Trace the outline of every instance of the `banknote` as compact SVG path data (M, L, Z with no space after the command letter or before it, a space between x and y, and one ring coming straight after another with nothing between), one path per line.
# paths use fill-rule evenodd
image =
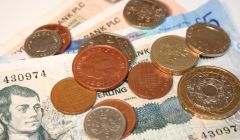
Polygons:
M231 23L231 20L229 20L227 12L223 9L223 7L219 1L215 0L210 0L210 1L195 10L191 11L191 12L178 15L169 17L159 26L151 30L140 30L126 26L127 27L120 30L119 31L116 27L115 29L116 26L111 26L111 31L120 35L125 36L130 40L132 41L146 37L151 36L158 34L159 34L173 30L182 28L187 27L194 24L198 22L209 22L216 25L220 26L233 35L237 40L238 36L238 33L233 32L235 31L234 27ZM73 40L69 48L66 53L76 53L79 48L84 40L84 39ZM0 63L11 60L24 59L29 57L26 55L21 54L17 54L12 57L7 56L7 57L4 56L0 57ZM126 1L123 1L111 7L109 11L108 10L107 10L100 14L104 17L106 16L104 14L114 13L115 10L119 12L118 8L125 5ZM89 24L90 27L92 18L76 28L82 27L82 31L86 29L84 26L86 26L85 23ZM236 45L235 46L239 48L240 44ZM97 21L100 19L96 19L93 21ZM98 24L96 24L100 27L102 25ZM78 32L82 32L79 29ZM110 11L114 11L112 12L108 12Z
M49 12L44 16L37 21L31 26L24 30L20 32L9 40L2 44L0 50L0 55L17 53L23 51L23 47L26 37L30 35L36 28L42 25L49 23L58 23L68 27L72 33L72 38L79 38L75 32L82 28L81 24L91 18L91 21L96 22L95 19L99 18L104 19L108 26L112 28L114 25L118 24L119 20L123 21L122 11L124 7L128 0L121 0L116 1L106 0L100 0L97 4L95 0L77 0L66 8L66 3L63 7L59 6ZM187 11L178 4L176 0L162 0L167 6L171 8L171 15L174 15L182 13ZM99 14L103 12L106 13L111 13L117 9L118 11L117 15L112 15L115 17L109 19L104 17L104 14ZM90 24L84 24L87 25L87 29L90 28L96 28ZM101 26L98 30L102 30L105 31L105 27ZM65 8L64 12L59 12L59 9L63 9ZM129 25L124 22L123 26L128 27ZM82 32L78 33L83 34ZM114 3L119 2L116 4Z
M0 55L14 53L12 52L21 51L23 50L19 48L23 47L24 41L36 28L45 24L52 23L57 23L67 27L71 30L72 29L78 25L93 17L116 3L121 0L112 1L104 0L99 0L99 4L98 2L97 4L95 0L80 0L72 1L74 0L70 0L68 1L64 1L49 11L38 20L33 23L22 31L21 31L12 37L8 40L1 44L0 53Z
M72 62L76 54L72 53L48 57L23 60L0 64L0 89L6 88L5 89L17 91L23 88L28 91L35 91L35 96L39 97L39 100L27 101L31 99L26 95L18 94L15 100L10 102L10 105L14 104L16 106L23 104L33 104L33 102L41 105L42 111L35 115L38 119L37 123L29 124L29 125L37 127L27 129L28 123L23 122L29 122L32 117L33 111L29 110L23 115L16 109L11 110L11 120L15 118L14 114L18 114L17 120L23 120L21 125L17 124L18 126L12 122L10 127L17 127L18 136L24 133L37 133L41 134L44 132L49 137L56 139L67 140L65 139L84 140L88 140L89 139L84 131L83 122L85 116L87 112L83 114L71 116L72 115L65 115L57 111L53 106L51 102L50 95L52 87L60 80L64 78L73 76L72 71ZM160 99L150 100L142 99L136 96L129 88L127 79L122 85L111 91L105 92L98 92L96 103L108 99L121 99L133 106L137 116L137 122L136 127L131 135L125 138L131 140L135 139L146 140L157 140L161 139L168 140L199 140L203 139L224 140L232 140L240 138L240 111L228 118L223 120L218 120L212 121L199 119L186 112L179 103L177 96L177 86L180 76L174 76L174 80L173 87L167 95ZM135 47L137 57L132 66L142 62L146 62L150 61L150 49L153 42L159 37L167 35L174 35L185 36L187 27L168 32L136 40L132 42ZM228 51L224 56L216 58L206 59L201 59L198 65L210 65L222 67L232 72L240 79L240 74L239 70L240 66L238 61L240 57L239 53L234 55L236 47L232 45L237 44L234 39L232 39L233 43ZM6 131L6 129L10 123L4 123L3 117L1 117L2 125L2 130L0 133L2 136L9 135ZM26 130L23 132L19 130Z

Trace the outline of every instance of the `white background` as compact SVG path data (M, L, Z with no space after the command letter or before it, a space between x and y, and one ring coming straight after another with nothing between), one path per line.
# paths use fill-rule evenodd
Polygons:
M35 20L36 21L52 9L57 7L57 6L63 2L70 1L74 1L72 0L0 0L0 43L3 43L19 32L22 31L32 24ZM236 27L239 32L240 32L240 0L219 0L227 7L230 12L230 14L229 14L232 18L233 23ZM189 10L192 10L196 8L207 1L208 0L175 0L179 3L184 7Z

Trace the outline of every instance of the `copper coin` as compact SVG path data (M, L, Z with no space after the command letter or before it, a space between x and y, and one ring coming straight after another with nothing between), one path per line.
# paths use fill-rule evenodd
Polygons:
M160 69L165 72L170 73L174 75L180 75L182 74L186 71L193 67L197 64L199 57L199 55L188 48L183 37L178 36L174 35L169 35L160 38L155 41L152 46L151 51L151 59L158 67Z
M190 49L203 56L207 57L211 57L222 56L226 52L229 47L231 43L231 41L227 33L221 28L214 25L212 25L204 23L198 23L188 28L186 35L186 42Z
M108 33L103 33L98 35L97 35L91 38L86 42L82 45L80 50L85 47L95 45L109 45L113 47L115 47L121 51L128 59L130 65L135 59L136 58L136 54L133 46L130 41L126 37L120 36L116 34Z
M77 81L80 84L88 88L93 89L99 91L107 91L115 88L120 84L122 83L126 76L127 75L129 66L128 61L124 54L122 52L115 48L107 45L96 45L93 47L89 47L85 49L84 49L78 53L73 62L72 68L74 77Z
M201 66L193 69L185 73L180 80L178 86L178 94L179 100L185 109L197 117L207 119L223 119L228 117L232 115L239 109L240 105L240 87L238 79L233 74L226 70L218 67L210 66Z
M71 34L69 30L67 30L69 29L59 24L46 24L48 25L44 25L36 29L35 31L44 30L50 30L55 32L59 34L62 40L62 46L59 50L58 53L64 53L66 49L70 46L71 40Z
M168 93L172 86L173 82L172 76L159 70L159 69L155 67L153 63L149 62L145 62L147 63L141 63L135 66L130 72L128 77L128 81L129 87L133 92L133 93L142 98L149 99L154 99L162 97Z
M32 57L43 57L52 55L56 54L58 50L59 50L62 45L62 41L60 35L57 33L52 31L46 30L42 31L38 31L31 34L26 40L24 45L24 49L27 54Z
M127 122L127 126L125 131L123 135L123 137L126 137L131 134L131 133L135 127L136 125L136 114L132 106L125 102L121 100L117 99L108 99L110 100L105 100L96 104L94 107L94 108L102 106L110 106L115 108L119 110L124 116Z
M94 109L87 114L84 120L84 129L88 136L95 140L120 140L126 128L126 120L122 113L118 110L117 109L112 107L103 106Z
M124 18L125 18L128 23L136 27L141 28L152 28L158 25L162 22L163 22L166 17L167 17L169 12L168 11L167 7L161 2L157 0L130 0L125 7L123 11Z
M57 110L65 114L69 114L72 115L82 113L86 111L91 107L92 107L95 102L96 98L96 91L89 90L81 86L76 82L74 78L70 77L72 78L67 78L60 81L53 86L51 93L51 99L52 103Z

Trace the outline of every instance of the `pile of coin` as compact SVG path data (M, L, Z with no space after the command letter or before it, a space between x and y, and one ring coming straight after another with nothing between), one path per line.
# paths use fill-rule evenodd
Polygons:
M57 24L46 24L48 25L44 25L38 28L25 40L24 49L27 54L31 57L43 57L52 55L57 54L64 53L65 51L69 46L71 42L71 35L69 30L65 27L61 25Z
M152 62L139 63L129 70L131 65L135 59L136 54L131 43L127 38L117 35L109 33L100 34L91 38L87 41L83 43L72 64L72 69L74 77L61 80L52 88L51 99L53 104L57 110L66 114L78 114L89 110L93 105L93 109L86 115L84 122L84 127L85 131L91 138L98 139L120 139L129 135L135 127L136 123L136 114L131 106L125 102L120 100L106 100L94 105L96 98L97 91L110 91L120 86L127 77L129 87L134 94L141 98L148 99L157 99L166 95L171 90L173 83L173 76L178 76L183 75L178 84L178 97L181 104L187 111L200 118L209 119L222 119L228 117L238 110L240 106L240 87L238 79L228 71L221 68L210 66L194 67L201 57L214 57L223 55L227 50L230 45L230 40L227 34L219 27L203 23L198 23L188 28L186 35L186 39L182 37L173 35L165 36L158 39L153 43L150 54ZM208 34L211 38L206 37Z

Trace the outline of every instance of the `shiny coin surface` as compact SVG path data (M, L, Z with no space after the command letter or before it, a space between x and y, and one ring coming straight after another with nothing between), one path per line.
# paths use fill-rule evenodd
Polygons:
M131 133L135 127L136 125L136 114L132 106L125 102L121 100L117 99L107 99L109 100L105 100L96 104L94 107L95 108L102 106L110 106L115 108L119 110L124 116L127 122L127 123L126 129L123 135L123 137L125 137L131 134Z
M136 54L134 48L131 43L128 39L128 38L114 34L108 33L103 33L98 35L97 35L91 38L85 43L83 44L81 48L89 46L100 45L108 45L114 47L118 49L128 58L129 64L130 64L135 60L136 56Z
M95 102L96 98L96 91L92 91L85 88L81 86L76 82L74 78L67 78L65 79L64 79L55 84L56 85L52 88L51 95L51 99L52 103L57 110L65 114L70 114L70 115L83 113L83 112L87 111L90 107L92 107Z
M62 46L59 50L58 53L64 53L65 51L69 46L71 42L71 35L69 30L67 30L69 29L59 24L46 24L48 25L44 25L36 29L35 31L44 30L50 30L55 32L59 34L62 40Z
M229 47L231 43L231 41L227 33L222 29L216 26L204 23L198 23L188 28L186 35L186 42L190 49L191 49L202 56L208 57L212 57L221 56L226 52Z
M89 47L80 51L73 61L73 65L72 69L73 71L74 77L77 81L77 82L85 87L99 91L107 91L115 88L120 84L122 83L126 76L128 72L129 66L128 60L122 52L115 48L107 45L96 45L93 47Z
M62 45L62 40L59 34L53 31L49 31L43 30L45 31L39 31L35 32L29 36L26 40L24 45L24 49L27 54L32 57L41 57L48 56L56 54L61 47Z
M158 39L153 43L151 50L151 59L158 67L160 69L165 72L170 73L174 75L180 75L186 71L194 66L198 62L199 56L199 55L190 50L187 46L185 42L184 38L183 38L179 36L169 35L170 36L165 36Z
M125 7L123 13L124 17L128 23L136 27L141 28L152 28L158 25L162 22L164 21L164 20L168 15L168 10L166 6L164 4L157 0L130 0Z
M230 116L238 110L240 106L240 87L238 79L234 75L228 71L224 69L216 67L210 66L201 66L193 69L185 73L180 80L178 86L178 96L180 102L186 110L190 112L197 117L205 119L223 119Z
M86 115L84 122L84 129L87 134L92 138L99 140L117 140L121 138L125 130L126 126L126 121L122 113L118 110L112 107L108 107L104 106L106 107L99 107L94 109Z
M172 76L161 71L157 68L155 67L153 63L148 62L146 63L141 63L132 68L130 72L128 77L128 81L129 87L133 92L135 94L141 98L150 99L154 99L162 97L168 93L172 86L173 82Z

